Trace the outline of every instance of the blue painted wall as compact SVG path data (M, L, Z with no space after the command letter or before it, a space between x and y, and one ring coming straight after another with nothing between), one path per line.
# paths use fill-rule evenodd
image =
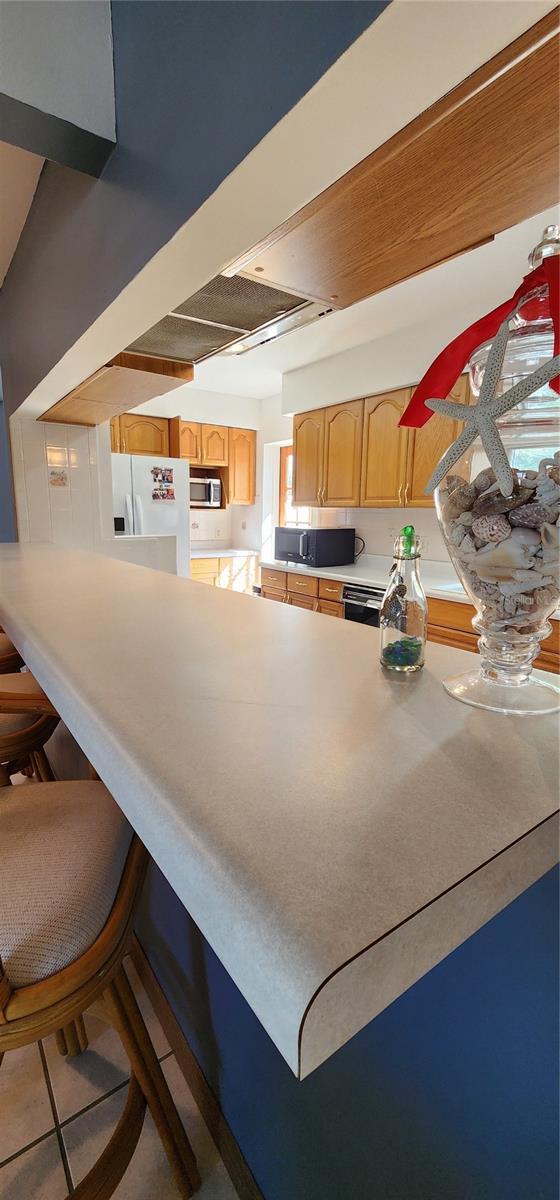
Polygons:
M50 162L44 169L23 234L0 295L0 352L8 411L12 413L65 352L245 156L296 103L385 8L389 0L200 0L178 3L173 0L120 0L112 6L117 130L118 143L98 181Z
M406 993L305 1081L298 1083L160 872L153 868L145 893L138 931L145 950L266 1200L556 1200L558 1172L556 1156L558 989L558 871L550 872Z

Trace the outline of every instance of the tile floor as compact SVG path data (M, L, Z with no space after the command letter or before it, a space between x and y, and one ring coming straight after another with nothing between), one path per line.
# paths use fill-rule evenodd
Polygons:
M86 1014L89 1049L77 1058L62 1058L58 1053L53 1036L40 1043L6 1053L0 1069L0 1193L2 1200L65 1200L93 1164L108 1141L124 1106L128 1073L127 1060L116 1032L99 1020ZM126 968L169 1085L195 1153L203 1182L196 1200L238 1200L236 1192L196 1106L130 959L126 960ZM177 1200L178 1194L151 1117L147 1112L141 1137L130 1164L114 1196L119 1200Z

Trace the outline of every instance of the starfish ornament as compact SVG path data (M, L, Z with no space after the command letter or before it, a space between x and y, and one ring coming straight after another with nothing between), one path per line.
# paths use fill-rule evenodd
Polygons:
M425 494L430 494L462 456L475 439L480 436L489 461L495 472L497 481L504 497L512 496L513 489L513 477L510 465L496 425L496 420L525 399L544 384L560 373L560 354L554 357L499 397L495 397L509 335L509 317L501 326L492 344L487 363L477 405L472 406L445 400L431 399L425 401L427 407L454 420L461 419L466 421L462 432L443 457L426 485Z

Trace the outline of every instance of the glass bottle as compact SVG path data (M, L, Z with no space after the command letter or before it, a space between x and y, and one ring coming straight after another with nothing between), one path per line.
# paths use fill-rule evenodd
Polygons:
M387 670L408 673L420 670L424 663L425 646L427 631L427 600L419 574L418 563L420 558L419 541L412 525L406 525L401 531L394 543L394 562L391 572L391 577L383 598L380 611L380 662Z
M559 710L560 692L553 682L533 676L531 667L543 640L551 631L549 619L560 602L560 458L559 397L546 383L516 407L496 421L513 472L514 490L509 500L500 494L482 443L477 438L466 455L441 482L434 494L437 514L453 565L477 612L472 624L479 635L480 665L466 674L444 680L444 687L456 700L498 712L532 716ZM553 333L547 286L536 289L522 300L509 322L510 334L496 391L498 397L553 356ZM560 253L560 229L550 225L528 260L532 268L546 256ZM469 366L472 392L478 398L491 344L486 342L473 353Z

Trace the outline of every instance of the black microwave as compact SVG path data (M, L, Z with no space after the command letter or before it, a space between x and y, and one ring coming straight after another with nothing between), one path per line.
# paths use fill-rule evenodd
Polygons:
M355 558L355 528L322 528L302 529L286 527L275 527L275 560L304 564L316 568L353 563Z

